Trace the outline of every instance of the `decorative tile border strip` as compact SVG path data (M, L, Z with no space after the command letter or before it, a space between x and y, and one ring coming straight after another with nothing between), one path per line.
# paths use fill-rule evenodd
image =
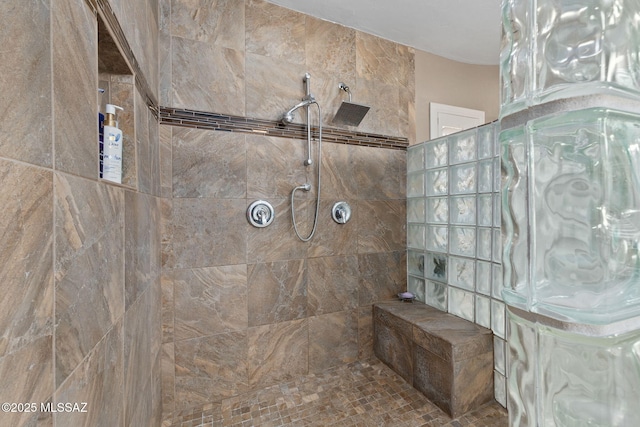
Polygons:
M159 107L160 124L176 126L232 132L248 133L296 139L306 139L306 125L294 123L286 126L277 121L236 116L165 107ZM410 145L407 138L389 136L345 130L323 126L322 132L323 142L331 142L344 144L404 150ZM318 132L318 128L314 125L311 130L315 136Z
M251 133L257 133L265 135L297 139L306 139L306 126L299 124L283 125L277 121L260 119L165 107L159 107L155 98L137 60L111 7L108 0L85 0L90 7L101 16L122 53L134 73L136 86L143 97L148 107L161 124L232 132ZM353 131L328 127L323 127L323 141L345 144L406 150L409 145L407 138L397 137ZM312 131L317 134L317 127L312 127Z
M158 104L137 60L127 40L115 14L107 0L86 0L89 5L93 7L94 3L97 7L98 14L102 17L104 23L108 28L113 38L121 50L121 52L130 66L135 77L135 83L138 90L144 99L146 104L157 119L158 117Z

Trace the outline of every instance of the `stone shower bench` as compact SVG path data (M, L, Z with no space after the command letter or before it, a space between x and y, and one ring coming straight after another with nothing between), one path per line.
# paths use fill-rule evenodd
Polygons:
M468 321L441 311L420 302L409 303L400 301L391 301L374 304L374 354L382 361L435 404L454 418L458 417L491 401L494 395L493 376L493 337L491 331Z

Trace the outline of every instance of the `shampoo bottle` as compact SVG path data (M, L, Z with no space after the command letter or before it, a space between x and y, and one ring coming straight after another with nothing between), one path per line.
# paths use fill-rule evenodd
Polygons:
M104 122L103 161L103 169L102 178L117 183L121 183L122 177L122 132L118 127L116 119L116 109L124 110L120 107L112 104L107 104Z

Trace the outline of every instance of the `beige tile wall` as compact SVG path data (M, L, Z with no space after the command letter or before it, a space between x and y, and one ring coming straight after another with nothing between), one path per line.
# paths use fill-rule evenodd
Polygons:
M315 173L303 167L304 142L280 138L161 127L144 103L149 95L163 105L275 120L303 96L302 74L311 72L313 91L323 107L323 120L328 127L343 98L336 85L343 80L353 89L354 100L372 106L359 131L414 138L413 50L261 1L165 0L26 0L28 5L1 2L3 60L0 66L0 155L0 174L3 178L0 265L3 294L0 304L0 400L10 402L88 402L88 414L0 413L1 425L158 426L163 417L238 393L371 355L371 303L405 289L405 152L325 143L321 216L316 237L310 244L299 242L292 233L288 196L293 185L315 180ZM125 153L130 162L122 187L97 180L98 55L95 4L111 7L151 93L142 95L133 83L133 134ZM250 228L243 215L248 204L256 198L267 198L277 209L276 223L266 229ZM355 213L351 222L341 227L328 218L329 207L341 198L350 202ZM303 229L311 225L314 193L301 196L296 204ZM131 85L131 81L110 81L114 84Z
M159 22L160 18L159 0L101 0L102 2L107 1L116 17L127 41L132 50L152 93L151 95L158 99L159 74L158 70L159 38Z
M318 228L312 241L304 244L295 237L291 223L289 192L295 184L315 181L315 175L301 166L304 156L303 141L169 127L173 144L173 197L163 201L163 304L164 404L165 417L213 402L240 392L290 379L302 373L314 372L371 355L370 307L373 302L392 297L406 287L405 268L405 222L404 175L388 177L384 174L404 169L404 151L331 144L323 146L326 189L322 198ZM274 223L265 229L252 228L246 221L245 212L248 205L257 198L269 200L277 211ZM296 207L303 233L309 233L316 201L310 196L297 198ZM331 206L340 199L348 200L353 209L353 219L345 225L337 225L330 217ZM226 348L215 348L212 354L194 360L193 350L204 352L217 341L233 339L241 340ZM329 170L333 165L346 165L350 167ZM233 370L219 368L233 365ZM235 143L235 150L226 148Z
M113 87L126 84L131 92L130 116L121 118L129 140L126 153L131 171L122 187L98 180L98 68L97 17L91 0L30 0L0 2L0 43L4 52L0 67L0 111L6 112L0 119L0 175L2 179L0 229L0 281L3 287L0 302L0 401L5 402L32 402L38 405L38 412L0 412L0 426L157 426L161 424L161 312L159 216L160 168L157 121L145 106L129 75L128 82L112 80ZM126 12L126 32L137 37L129 39L147 79L157 88L157 2L138 0L123 2L134 8ZM87 403L87 413L40 413L40 403Z
M216 402L224 398L372 355L371 304L405 290L405 211L406 153L400 150L325 143L322 149L322 198L318 228L313 240L307 244L294 237L289 197L293 187L309 181L315 189L296 198L296 217L304 234L310 231L315 207L316 169L305 167L306 142L302 140L207 130L160 126L161 150L171 151L171 162L162 164L163 220L162 250L163 348L163 418L168 422L175 415ZM414 138L414 52L409 48L261 1L165 0L160 1L160 81L171 89L160 88L161 105L275 120L304 96L303 73L310 72L312 91L321 105L324 125L328 126L345 96L337 85L343 80L353 90L354 100L372 106L358 131ZM248 205L256 199L267 199L276 209L275 222L263 230L249 226L244 214ZM352 221L338 226L329 215L333 203L346 199L353 208Z

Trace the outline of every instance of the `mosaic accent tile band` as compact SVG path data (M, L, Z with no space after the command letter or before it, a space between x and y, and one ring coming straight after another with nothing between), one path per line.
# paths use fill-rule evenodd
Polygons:
M156 118L160 118L160 123L175 126L245 133L258 133L270 136L298 139L306 139L306 127L301 124L292 124L285 127L277 121L181 109L165 107L159 107L139 64L113 11L107 0L86 0L87 4L101 16L132 70L135 77L136 86L144 98L146 104ZM404 150L409 146L408 138L380 135L327 127L323 127L323 140L327 142ZM315 126L312 131L317 134L318 130Z
M174 126L216 130L229 132L256 133L271 136L298 139L306 139L306 125L300 124L292 124L285 126L278 121L212 113L165 107L160 107L160 123ZM407 138L388 136L357 132L323 126L322 133L323 141L353 145L376 147L402 150L406 150L409 144ZM314 135L318 135L318 127L311 127Z

